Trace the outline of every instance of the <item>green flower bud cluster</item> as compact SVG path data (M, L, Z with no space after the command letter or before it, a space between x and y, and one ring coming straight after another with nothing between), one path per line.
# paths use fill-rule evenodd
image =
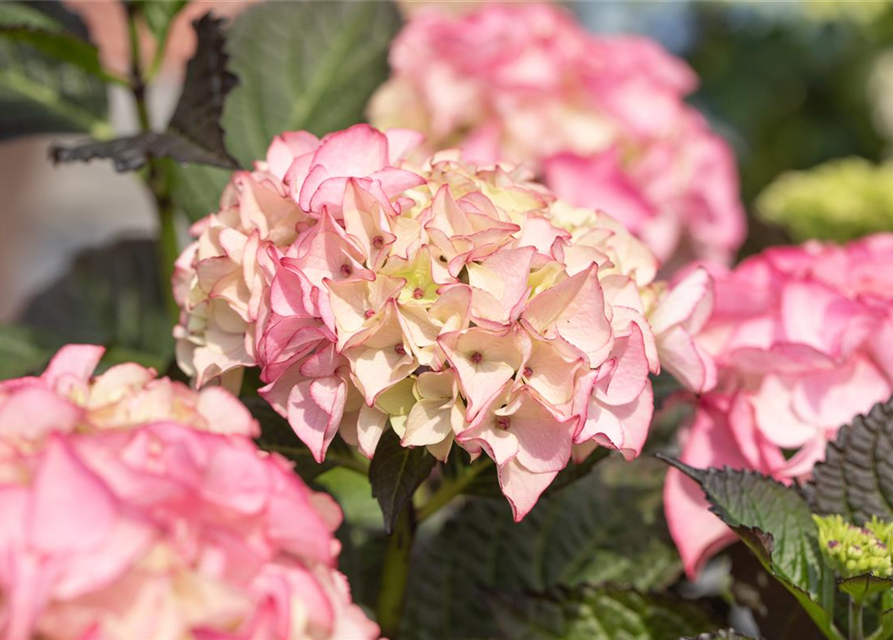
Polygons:
M755 204L760 218L784 226L796 242L817 239L847 241L878 231L893 230L893 162L876 165L862 158L852 157L828 162L806 171L789 172L780 176L761 193Z
M820 549L825 559L841 577L846 578L869 573L879 577L893 577L893 524L881 522L876 519L862 527L849 524L839 515L822 517L813 515L818 528Z

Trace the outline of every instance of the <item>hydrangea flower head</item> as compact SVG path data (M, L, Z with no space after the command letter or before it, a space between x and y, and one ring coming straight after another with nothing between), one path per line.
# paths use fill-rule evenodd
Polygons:
M259 426L239 402L217 386L197 392L133 363L113 367L98 377L91 376L104 349L86 345L71 345L58 352L43 376L0 382L0 558L0 635L5 638L87 639L184 638L303 640L378 638L378 628L351 602L347 580L335 569L340 546L333 534L341 519L340 509L327 495L310 492L283 458L258 451L250 439Z
M389 52L392 76L373 97L369 110L370 121L378 127L409 127L426 133L431 150L462 146L464 158L480 163L523 163L541 175L557 194L575 205L606 210L646 243L663 262L693 256L729 262L745 237L745 217L738 195L737 171L731 150L684 100L698 82L690 67L654 42L643 37L594 35L586 32L563 8L540 3L483 3L467 11L451 11L443 6L414 11Z
M404 160L421 138L402 130L384 132L361 124L318 140L304 133L283 134L253 172L236 174L218 212L194 227L199 239L181 257L177 289L184 312L179 335L181 364L202 383L252 364L261 367L262 396L285 417L319 462L337 434L371 458L384 429L394 428L405 446L423 446L444 461L454 446L497 461L501 486L520 520L570 458L582 459L598 446L614 447L630 459L641 451L653 410L650 374L659 370L657 341L645 315L655 307L651 284L658 264L649 250L609 216L569 207L519 169L500 165L484 168L468 163L455 152L441 152L421 162ZM664 333L686 322L682 317L666 319Z
M783 481L808 478L815 463L823 458L826 445L853 418L893 395L893 257L893 235L878 234L843 246L814 242L795 247L772 248L744 261L733 270L713 269L714 295L713 311L688 334L699 351L707 354L716 367L716 388L697 398L695 419L684 437L682 461L695 467L720 466L754 469ZM670 529L690 574L718 549L735 538L708 510L696 487L671 470L665 489L665 502Z
M818 528L820 549L823 556L841 577L848 578L869 573L879 577L893 577L893 561L891 561L891 550L886 541L890 539L890 526L875 519L864 527L860 527L847 523L840 515L822 516L812 516Z

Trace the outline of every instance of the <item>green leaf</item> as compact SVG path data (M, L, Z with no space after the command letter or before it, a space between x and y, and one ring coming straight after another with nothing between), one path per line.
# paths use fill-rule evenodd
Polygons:
M65 275L31 300L21 317L21 323L32 329L51 335L61 343L69 342L102 344L109 348L105 362L136 360L164 372L173 355L173 340L158 276L155 242L146 240L129 240L82 252L77 256Z
M730 628L731 629L724 629L693 636L682 638L679 640L754 640L754 639Z
M94 46L65 28L41 9L43 5L3 1L0 5L0 139L31 133L56 132L87 132L97 135L107 135L112 130L105 120L106 108L105 86L99 78L104 76Z
M687 475L701 486L713 512L739 535L768 571L794 595L813 620L828 637L837 638L833 623L820 605L822 589L823 563L818 545L817 529L808 504L800 491L755 472L722 468L696 469L666 456L658 456Z
M813 480L806 486L806 492L813 509L819 514L840 514L848 521L860 525L870 520L873 515L888 521L893 520L893 400L883 404L877 404L867 415L854 418L851 425L839 429L836 441L827 444L824 462L817 464L813 471Z
M135 0L134 5L145 20L156 42L165 42L172 21L180 11L188 5L189 0Z
M319 475L315 480L315 484L321 487L334 497L341 507L344 513L345 520L355 527L362 527L369 530L381 527L381 511L371 492L371 487L369 479L353 470L342 467L335 467Z
M9 325L0 325L0 379L14 378L37 373L42 370L55 352L62 343L51 335L25 326Z
M7 41L24 43L48 55L78 67L87 72L101 78L105 77L105 73L99 61L98 49L92 44L68 33L37 28L29 25L6 25L0 24L0 38Z
M662 518L662 494L663 466L652 459L640 459L632 463L610 457L590 474L560 492L542 499L521 523L513 523L510 506L503 500L473 499L419 548L410 582L402 638L406 640L432 640L442 638L490 638L498 632L486 606L486 594L495 590L513 592L544 591L553 587L608 582L641 590L659 590L674 582L681 573L681 565Z
M859 576L838 580L837 585L840 591L850 596L855 600L860 603L873 596L887 591L893 587L893 579L880 577L869 574L864 574Z
M221 196L232 174L231 171L214 167L197 165L177 165L173 171L173 199L176 206L191 221L195 221L219 210Z
M378 444L369 469L369 477L372 487L372 494L377 500L381 509L386 532L390 534L399 515L404 506L412 497L416 489L427 479L435 465L435 458L429 454L425 447L403 447L393 429L387 428Z
M494 612L503 638L515 640L665 640L699 632L714 625L700 609L689 602L609 587L582 586L571 590L558 590L543 594L495 598L493 602Z
M166 133L148 131L129 137L99 142L92 141L72 146L54 146L51 151L54 162L89 161L96 158L112 159L117 171L133 171L145 165L150 158L171 158L181 163L191 163L216 166L231 169L238 168L238 163L227 153L223 140L224 133L220 121L226 95L238 82L235 76L227 70L228 57L224 51L225 39L222 30L223 19L214 19L208 14L193 23L198 41L196 52L188 63L183 91Z
M265 3L247 10L235 20L229 32L228 52L232 57L232 68L241 81L228 99L223 117L227 148L245 167L265 157L266 150L275 135L287 130L306 130L319 135L346 128L363 120L366 103L374 91L388 76L387 55L389 43L400 27L400 17L392 2L300 1L284 3ZM178 206L193 220L217 210L222 189L226 181L221 173L191 167L179 174L174 196ZM192 181L200 182L201 187L191 186Z

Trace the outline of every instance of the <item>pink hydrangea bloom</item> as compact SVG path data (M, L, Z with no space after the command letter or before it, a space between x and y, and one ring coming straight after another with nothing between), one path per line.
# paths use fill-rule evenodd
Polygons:
M729 262L745 237L745 216L739 199L736 163L730 148L684 100L698 82L691 68L652 41L642 37L593 35L586 32L565 10L550 4L520 3L485 3L464 13L434 7L414 12L390 51L392 78L373 96L368 113L373 124L380 127L409 127L426 133L431 149L461 145L465 158L483 165L499 161L524 163L543 176L554 192L574 205L605 210L647 243L661 261L680 261L692 257Z
M720 466L754 469L783 481L808 478L815 463L823 457L826 443L835 437L839 427L893 394L893 235L881 234L843 246L812 242L801 246L770 249L741 263L732 271L714 270L715 302L708 320L697 328L694 343L715 360L718 380L714 390L698 399L695 418L684 438L682 461L695 467ZM670 471L665 490L665 505L669 526L689 573L693 575L707 558L735 537L706 509L700 490L676 471Z
M653 410L650 374L659 370L658 346L645 314L657 313L666 298L652 282L658 263L650 251L609 216L568 206L515 168L480 169L448 151L410 164L404 156L418 153L419 135L398 129L382 133L364 124L317 139L305 133L282 134L253 172L236 173L218 212L194 227L199 239L181 257L176 287L184 312L178 331L180 364L202 383L253 366L261 367L262 395L289 423L320 462L337 434L371 458L384 429L393 428L406 446L424 446L444 461L455 443L475 457L483 453L496 461L502 487L520 520L571 457L580 460L598 446L614 447L630 459L641 451ZM664 319L661 336L689 323L690 309Z
M378 638L378 630L351 601L347 581L335 568L340 547L333 534L342 517L339 508L327 495L310 492L283 458L259 451L250 439L259 429L245 407L218 386L197 392L135 364L119 365L94 378L92 374L104 350L99 346L73 345L61 349L42 376L0 382L0 578L0 636L14 640L27 638L70 639L195 638L205 640L297 640Z

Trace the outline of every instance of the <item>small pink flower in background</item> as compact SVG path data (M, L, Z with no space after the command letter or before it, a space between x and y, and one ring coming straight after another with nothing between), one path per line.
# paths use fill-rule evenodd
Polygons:
M0 382L0 567L0 636L7 638L185 638L296 640L378 638L378 630L351 601L348 583L336 569L340 546L333 534L342 512L328 496L309 491L283 458L258 451L250 439L259 428L243 405L217 386L197 392L135 364L119 365L94 378L93 371L104 351L101 347L74 345L61 349L42 376Z
M438 6L415 11L391 48L392 78L372 97L369 118L378 128L409 127L426 133L430 149L461 146L466 159L486 166L495 162L523 163L543 176L549 187L573 205L607 211L646 243L660 260L678 265L691 257L729 263L746 236L745 214L739 199L737 169L732 151L684 99L698 82L688 65L647 38L588 34L565 10L551 5L530 3L484 3L466 12L453 12Z
M693 326L695 353L707 353L716 361L717 387L697 400L697 414L683 438L682 461L696 467L723 466L754 469L783 481L808 478L815 463L823 458L826 444L836 436L838 428L893 394L893 246L892 235L879 234L842 246L813 242L797 247L772 248L745 261L731 271L714 269L715 297L713 310L706 322L696 321ZM708 512L700 491L678 472L670 470L665 491L665 505L669 526L690 575L695 573L706 559L736 537Z
M305 133L287 133L277 138L254 171L236 173L217 213L193 227L198 239L180 258L175 285L184 316L176 331L180 364L201 383L237 376L245 366L261 367L262 395L288 421L319 462L337 434L371 458L384 430L392 427L405 446L423 446L444 461L454 445L496 460L502 487L520 520L570 459L583 460L597 445L619 449L628 459L640 454L653 410L650 374L659 371L659 344L645 316L662 307L663 286L652 285L658 263L648 248L607 215L569 207L521 170L503 166L482 170L449 150L419 161L421 136L403 129L381 132L364 124L318 139ZM709 296L706 286L676 295L683 310L664 313L662 340L672 350L698 352L678 334L698 328L703 311L696 296ZM682 370L693 357L686 352L674 361ZM703 386L709 373L690 376Z

